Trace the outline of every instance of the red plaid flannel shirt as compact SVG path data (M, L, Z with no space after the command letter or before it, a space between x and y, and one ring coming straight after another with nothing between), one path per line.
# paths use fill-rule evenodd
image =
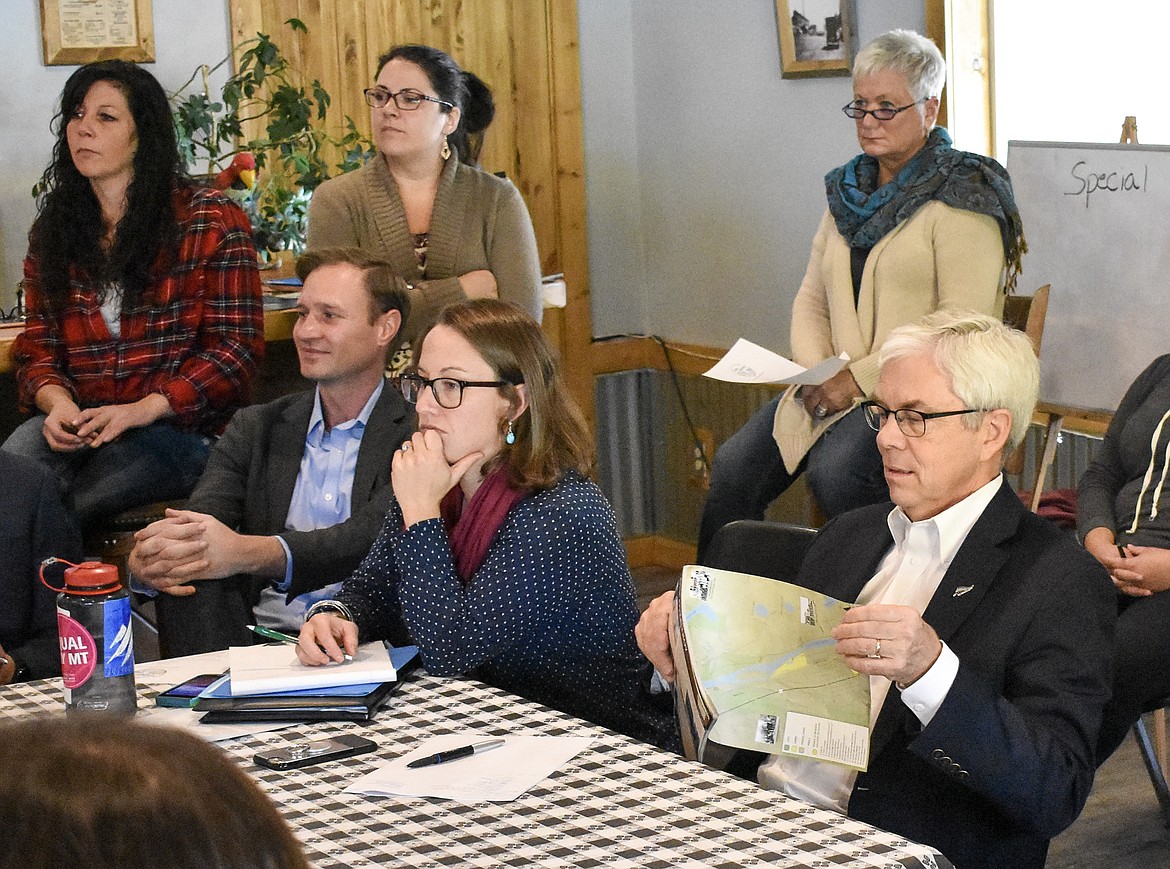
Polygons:
M12 355L17 364L21 410L34 410L36 392L49 384L67 388L81 408L131 403L153 393L161 393L170 403L177 427L209 434L219 434L235 409L245 404L265 346L262 295L250 225L243 211L218 191L181 189L176 192L174 208L183 233L176 260L164 249L155 264L157 276L138 307L121 311L121 338L113 338L102 318L98 284L71 268L69 302L58 317L42 307L38 263L31 253L24 262L24 287L28 312L25 330L16 340Z

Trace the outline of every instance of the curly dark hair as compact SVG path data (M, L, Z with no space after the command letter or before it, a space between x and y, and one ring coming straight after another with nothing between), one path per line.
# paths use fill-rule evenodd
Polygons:
M63 307L69 295L69 270L72 265L97 282L121 282L124 307L139 305L149 285L157 257L165 248L177 253L180 233L172 199L176 186L190 186L178 149L171 111L164 89L147 70L127 61L112 60L91 63L77 69L66 82L53 126L57 138L49 166L44 173L38 215L29 234L30 251L39 262L42 297L51 309ZM109 82L125 96L136 126L137 144L126 211L116 227L114 243L107 253L101 246L103 228L100 204L88 179L79 172L73 161L67 139L68 120L91 88L98 81Z

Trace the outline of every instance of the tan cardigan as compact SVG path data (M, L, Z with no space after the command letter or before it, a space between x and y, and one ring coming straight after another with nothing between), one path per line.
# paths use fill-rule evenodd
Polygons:
M446 304L466 298L458 278L474 270L489 269L496 278L499 298L516 303L540 322L541 316L540 267L532 222L517 188L509 181L459 163L453 155L446 163L439 180L430 226L425 280L419 280L413 244L400 194L384 159L379 154L359 170L328 180L315 191L310 204L307 245L310 250L336 246L358 246L389 261L397 273L414 286L411 316L403 334L408 341Z
M850 371L864 394L870 397L878 379L877 352L891 330L941 308L968 310L1002 316L1005 256L999 228L994 218L931 201L881 239L870 252L864 268L858 302L854 303L850 250L827 208L815 237L807 270L793 305L791 343L794 361L807 368L831 356L848 353ZM787 470L792 473L819 436L850 409L818 422L811 419L791 387L779 401L773 431Z

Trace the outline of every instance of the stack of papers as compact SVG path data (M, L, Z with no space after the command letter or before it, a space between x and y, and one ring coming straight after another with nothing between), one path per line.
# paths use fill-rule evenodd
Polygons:
M241 696L325 687L333 687L393 681L397 675L386 645L381 642L371 642L359 646L353 660L349 662L319 666L308 666L301 663L297 657L294 646L282 642L229 648L229 670L232 696Z
M415 646L388 649L382 642L360 645L352 662L314 667L305 666L296 659L294 648L283 643L230 648L229 653L229 672L200 695L195 706L196 711L209 713L201 720L205 723L270 720L345 720L368 721L401 683L400 677L418 664L418 652Z

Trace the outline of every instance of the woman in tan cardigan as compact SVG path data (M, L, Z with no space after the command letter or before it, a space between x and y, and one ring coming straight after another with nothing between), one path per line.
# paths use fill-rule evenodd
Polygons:
M914 32L892 31L876 38L859 52L854 65L854 97L842 111L855 122L862 154L825 176L828 207L815 237L807 270L793 306L791 342L794 360L806 367L845 352L851 361L843 371L818 387L791 388L758 413L717 451L699 535L699 560L717 529L735 519L762 518L766 507L805 470L813 493L827 517L889 498L875 438L857 406L872 393L877 374L877 352L889 331L942 307L1001 315L1005 285L1014 281L1024 239L1006 171L989 158L954 150L946 130L935 126L946 67L936 45Z
M512 182L476 169L468 152L468 134L480 133L491 119L490 90L477 86L478 103L469 106L469 73L464 73L446 53L428 46L406 45L394 47L379 59L375 86L365 90L378 154L362 169L327 181L316 190L310 206L307 248L359 246L390 262L410 289L411 316L402 333L407 342L420 333L445 304L470 298L498 298L513 302L540 321L540 268L532 223L523 200ZM486 117L469 130L466 118L484 105L488 101ZM399 359L391 365L405 368L405 360Z

